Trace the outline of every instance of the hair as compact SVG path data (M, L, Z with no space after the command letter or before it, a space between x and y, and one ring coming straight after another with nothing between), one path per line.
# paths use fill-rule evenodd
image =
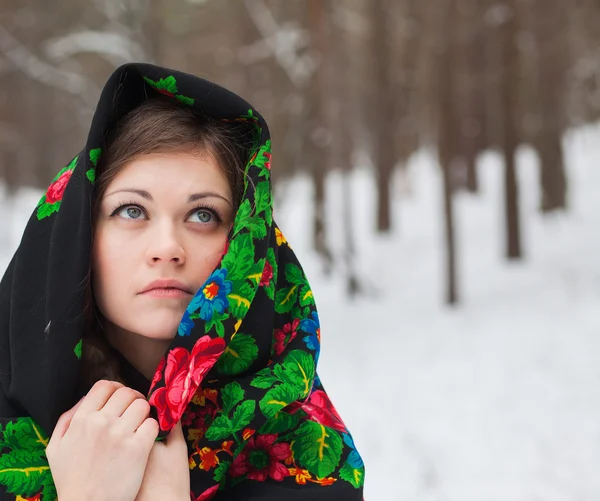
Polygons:
M158 96L145 102L125 115L107 135L102 154L97 167L97 176L91 212L92 218L92 245L101 200L109 184L127 165L140 156L151 153L187 153L201 155L212 155L228 180L233 196L234 210L238 207L243 194L244 186L245 166L252 148L252 131L247 123L236 121L228 122L214 119L192 108ZM103 317L96 304L93 294L91 268L86 281L85 293L84 326L80 379L80 392L87 392L96 381L103 379L125 382L121 376L119 360L103 335Z

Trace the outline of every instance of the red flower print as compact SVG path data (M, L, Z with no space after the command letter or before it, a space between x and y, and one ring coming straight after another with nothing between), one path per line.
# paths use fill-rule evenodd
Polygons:
M305 485L307 480L311 481L312 477L311 474L307 470L299 468L291 468L288 470L290 476L294 476L297 484Z
M255 430L248 428L247 428L243 431L242 436L243 440L247 440L254 435L255 431Z
M58 179L49 186L46 195L46 203L52 204L58 201L62 200L63 195L67 184L69 180L73 173L73 170L66 170Z
M190 353L185 348L179 347L175 348L168 353L165 372L165 386L157 389L150 398L149 402L156 407L160 426L162 430L170 430L181 417L189 402L192 398L204 376L213 366L218 358L224 350L226 345L222 338L213 339L206 335L198 340Z
M196 413L192 411L188 410L186 410L183 415L181 419L182 425L187 426L189 427L192 423L196 417Z
M163 357L160 362L156 370L152 380L149 392L151 393L155 385L159 382L162 377L162 372L164 368L165 364L165 358Z
M264 481L269 477L276 481L282 481L288 474L288 469L279 461L283 461L291 456L291 452L290 445L286 443L275 443L278 435L272 434L266 435L259 435L250 439L244 449L234 460L230 468L231 476L236 477L247 475L247 478L258 481Z
M312 393L307 401L302 404L295 403L290 406L290 410L292 413L299 409L301 409L307 413L310 419L322 425L332 428L341 432L347 432L346 427L327 394L321 390L317 390Z
M265 286L269 286L272 278L273 278L273 268L269 262L270 261L266 260L265 264L259 285L263 287Z
M208 447L204 447L199 451L199 455L201 460L199 467L205 471L209 471L214 468L220 463L219 459L217 455L220 450L218 449L214 450Z
M217 390L206 388L198 388L197 392L192 399L192 402L196 405L203 407L207 405L207 400L212 403L216 407L218 407L218 394Z
M17 499L21 498L22 499L25 501L40 501L42 492L41 494L41 492L31 497L25 497L17 496L16 500Z
M191 499L195 501L208 501L213 498L216 494L219 487L219 483L207 489L201 494L196 498L193 493L194 492L189 493L191 494Z
M296 337L297 333L297 329L301 320L296 319L291 323L285 324L282 329L275 329L274 334L274 351L276 355L281 355L289 343Z
M314 480L313 482L318 484L322 486L327 486L331 485L337 481L337 479L332 477L326 477L328 478L318 479Z
M268 159L265 163L265 167L269 170L271 170L271 162L272 154L269 152L264 152L263 155L264 156Z
M156 90L160 93L164 95L172 98L176 96L172 93L164 89L156 88Z

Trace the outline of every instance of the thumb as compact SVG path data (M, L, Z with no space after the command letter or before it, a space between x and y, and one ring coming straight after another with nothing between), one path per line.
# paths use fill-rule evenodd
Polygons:
M66 433L70 425L72 419L75 413L83 401L85 397L84 396L70 409L62 414L56 424L51 437L50 442L54 442L57 440L61 440Z

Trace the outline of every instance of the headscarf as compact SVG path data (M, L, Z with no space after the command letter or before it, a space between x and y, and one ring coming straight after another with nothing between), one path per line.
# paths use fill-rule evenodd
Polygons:
M0 284L0 499L57 499L44 449L60 415L76 403L83 338L86 282L90 271L94 187L105 138L122 117L156 93L222 121L247 123L254 135L245 169L244 190L222 259L188 305L174 337L149 384L148 401L160 427L159 438L164 438L180 419L188 446L192 500L361 500L365 467L347 428L333 406L316 373L320 341L320 324L311 287L292 249L273 219L271 179L271 144L268 127L261 115L242 98L215 84L189 74L137 62L119 67L110 77L101 94L84 149L59 171L31 214L20 244Z

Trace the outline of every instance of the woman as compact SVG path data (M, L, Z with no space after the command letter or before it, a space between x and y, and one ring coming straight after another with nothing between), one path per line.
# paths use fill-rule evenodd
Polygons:
M128 64L115 71L103 90L84 150L59 173L36 207L0 287L0 499L40 499L181 500L245 500L361 500L365 468L346 427L335 410L316 375L321 330L312 292L300 265L272 217L270 133L262 117L245 101L219 86L187 74L145 64Z

